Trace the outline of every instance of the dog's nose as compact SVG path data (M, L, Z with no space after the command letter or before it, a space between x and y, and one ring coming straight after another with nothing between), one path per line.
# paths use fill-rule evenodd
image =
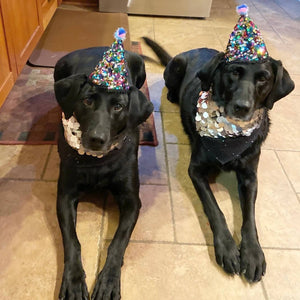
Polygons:
M90 144L91 148L95 149L95 150L100 148L104 145L107 140L107 135L103 133L99 135L91 135L89 139Z
M234 112L235 115L241 117L245 116L249 113L251 106L246 103L238 103L233 106Z

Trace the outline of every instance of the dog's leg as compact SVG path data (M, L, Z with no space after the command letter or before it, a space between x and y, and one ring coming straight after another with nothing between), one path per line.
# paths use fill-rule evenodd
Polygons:
M64 250L64 270L61 288L59 295L59 299L67 300L68 299L75 299L88 300L89 296L85 280L85 273L82 266L81 257L81 247L76 234L76 219L78 199L76 181L74 177L77 170L73 170L72 167L61 164L60 171L60 175L58 183L57 200L57 214L63 240Z
M243 218L243 222L241 231L242 239L240 251L241 259L241 273L243 273L248 281L252 282L259 281L266 271L266 264L264 254L259 243L257 233L255 221L255 204L257 193L257 174L258 156L255 160L246 164L246 168L236 170L238 182L239 192Z
M112 192L118 204L120 212L119 223L117 230L111 243L108 249L107 258L104 267L98 276L92 296L92 300L120 300L120 279L121 267L123 263L123 257L131 235L137 220L141 203L138 194L138 186L130 190L127 188L122 188L119 186L112 191Z
M240 265L239 252L237 247L227 226L225 218L218 205L209 185L207 176L208 167L204 167L199 163L194 163L197 161L192 157L189 169L189 174L196 190L202 202L204 210L208 218L211 228L213 232L215 253L217 263L224 268L225 272L232 274L239 273L240 269Z

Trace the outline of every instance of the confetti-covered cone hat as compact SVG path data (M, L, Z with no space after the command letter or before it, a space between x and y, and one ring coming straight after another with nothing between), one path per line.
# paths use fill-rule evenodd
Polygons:
M95 68L95 70L90 74L90 78L94 84L102 86L110 90L116 90L120 91L129 89L128 78L128 73L126 68L125 57L123 42L126 37L126 31L122 28L118 28L114 34L115 40L111 46L111 48L105 52L102 59Z
M239 20L230 36L228 44L225 53L225 58L226 62L257 62L265 60L268 56L268 54L264 41L258 28L248 16L248 6L244 4L237 7L237 11L240 16Z

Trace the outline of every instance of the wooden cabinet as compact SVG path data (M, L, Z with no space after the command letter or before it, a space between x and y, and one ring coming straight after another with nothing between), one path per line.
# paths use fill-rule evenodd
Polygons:
M43 28L45 29L50 21L57 7L58 3L58 1L56 0L39 0L40 2L42 13L43 24Z
M0 107L8 94L14 83L14 82L16 75L16 70L11 62L9 58L7 40L6 42L4 31L4 26L3 26L1 10L0 11Z
M37 43L43 32L43 28L41 22L41 16L37 0L28 0L24 1L20 0L1 0L1 6L6 36L9 43L13 49L9 49L9 51L13 50L16 62L18 74L20 73L27 60Z
M54 13L58 4L58 0L0 0L0 63L0 106L10 90L11 80L15 81L18 75L22 70Z

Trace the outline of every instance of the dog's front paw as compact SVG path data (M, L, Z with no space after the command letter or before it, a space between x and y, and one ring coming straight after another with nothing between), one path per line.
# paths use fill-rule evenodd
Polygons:
M240 252L241 254L241 272L249 282L256 282L261 280L262 276L264 276L266 269L266 263L264 254L258 242L251 243L247 243L242 241Z
M64 271L61 288L60 290L59 297L60 300L77 299L84 300L88 300L89 298L88 290L86 285L85 278L85 274L82 268L68 267L66 266Z
M98 276L94 289L91 299L94 300L117 300L121 299L120 292L120 274L110 274L109 272L105 272L105 270L102 270L102 271Z
M233 239L230 235L225 237L225 235L220 238L215 238L214 240L215 254L217 263L228 273L231 274L239 274L240 270L240 254L238 249Z

